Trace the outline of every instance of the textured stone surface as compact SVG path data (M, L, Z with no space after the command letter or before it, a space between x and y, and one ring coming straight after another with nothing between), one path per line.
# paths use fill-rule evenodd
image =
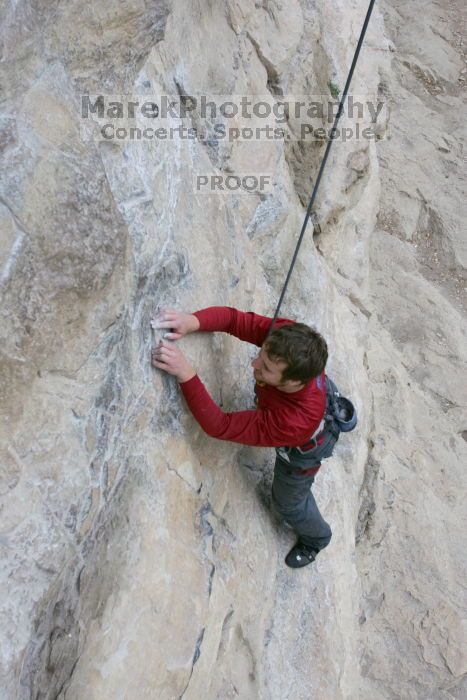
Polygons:
M335 143L316 207L322 233L308 229L281 313L318 326L331 345L329 372L355 402L360 415L359 430L341 440L334 457L321 471L313 490L335 536L314 566L299 572L287 569L282 561L295 537L268 507L274 451L225 443L207 438L186 409L175 381L150 367L151 317L163 305L190 311L218 303L272 315L280 293L323 146L312 142L191 142L95 143L80 134L79 101L81 93L133 94L148 88L156 94L292 95L327 94L329 80L342 88L366 7L356 0L323 5L312 0L256 3L105 2L95 5L9 3L1 11L0 218L1 310L1 517L0 678L4 698L110 698L213 699L460 698L465 697L465 586L466 400L460 374L465 370L465 239L462 235L462 73L461 3L381 2L375 10L353 84L353 93L385 96L391 109L378 125L382 141ZM250 365L255 349L223 334L194 334L179 343L224 411L254 406ZM274 189L271 195L200 195L193 192L193 173L273 173ZM286 128L296 134L299 124L291 116Z

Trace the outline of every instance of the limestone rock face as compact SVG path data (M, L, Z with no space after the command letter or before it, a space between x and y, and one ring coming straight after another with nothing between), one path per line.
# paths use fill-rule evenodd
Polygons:
M465 508L467 419L465 405L465 238L462 234L462 91L464 87L460 3L381 1L375 8L351 91L387 103L374 125L379 140L336 140L316 205L317 228L308 230L280 314L317 326L330 345L329 375L356 402L359 430L341 439L332 459L324 464L312 488L334 538L312 567L291 571L282 560L296 538L269 507L274 451L215 440L205 435L189 412L175 380L150 366L151 318L163 306L189 311L220 304L273 316L324 148L323 141L299 140L301 121L293 112L281 123L289 139L94 139L92 123L82 118L82 96L168 95L189 104L190 96L247 96L274 101L342 90L367 6L359 2L317 3L313 1L194 3L178 1L27 4L20 0L1 9L0 113L1 455L0 679L3 698L213 699L461 698L466 696ZM177 341L215 399L227 412L254 407L251 361L257 349L224 334L194 334ZM203 193L196 189L196 175L271 175L270 192ZM199 111L188 109L185 117L169 116L173 129L200 127Z

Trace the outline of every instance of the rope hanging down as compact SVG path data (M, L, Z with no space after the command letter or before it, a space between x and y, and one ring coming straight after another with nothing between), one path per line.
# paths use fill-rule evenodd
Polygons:
M357 45L344 89L326 148L319 170L307 210L306 214L288 273L286 279L274 316L269 329L268 335L272 330L280 309L298 253L308 222L310 218L318 189L333 141L333 136L336 132L337 125L340 119L358 58L363 42L374 4L375 0L370 0L369 6L367 12Z

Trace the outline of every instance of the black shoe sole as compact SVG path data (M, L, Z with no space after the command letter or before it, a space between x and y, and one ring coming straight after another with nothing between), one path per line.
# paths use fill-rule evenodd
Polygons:
M312 551L309 556L303 552L303 550L296 545L290 551L285 559L285 564L291 568L302 568L314 562L317 555Z

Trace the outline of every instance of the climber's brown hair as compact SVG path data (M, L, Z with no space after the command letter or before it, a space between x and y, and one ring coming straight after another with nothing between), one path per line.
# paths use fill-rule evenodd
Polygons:
M328 351L326 341L317 331L302 323L294 323L275 328L271 332L264 344L264 349L271 360L277 362L282 361L287 363L287 367L282 371L282 381L297 380L304 384L316 377L324 370L328 357Z

